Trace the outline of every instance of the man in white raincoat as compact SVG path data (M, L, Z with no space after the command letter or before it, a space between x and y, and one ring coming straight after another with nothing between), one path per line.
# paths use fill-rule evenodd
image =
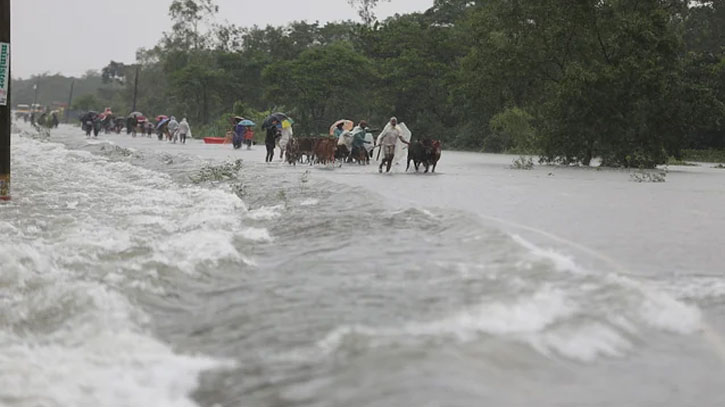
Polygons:
M191 137L191 130L186 118L183 118L178 127L178 133L180 140L181 144L185 144L187 136Z
M379 172L382 173L382 169L385 164L387 164L386 173L390 171L393 160L394 159L396 144L398 140L407 145L411 144L403 137L400 129L397 125L397 118L392 117L389 123L378 137L377 142L381 147L384 157L379 166Z
M343 129L339 135L337 144L339 149L339 146L343 146L343 144L346 148L347 153L348 157L349 157L352 151L353 137L352 133L348 130Z
M174 116L171 116L170 120L167 126L167 128L169 132L169 141L173 141L175 144L178 136L177 130L178 132L179 124L178 122Z

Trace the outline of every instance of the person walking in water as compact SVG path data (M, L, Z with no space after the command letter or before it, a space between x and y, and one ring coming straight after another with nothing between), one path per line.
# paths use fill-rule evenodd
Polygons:
M254 131L252 127L253 126L246 126L244 134L244 139L247 146L247 150L251 150L251 147L254 136Z
M279 121L275 119L267 129L265 140L266 150L267 151L266 156L265 162L272 162L274 157L274 149L276 145L276 141L279 136L281 136L280 131L278 127Z
M345 123L341 121L342 122L338 123L334 131L333 130L333 135L338 141L341 135L344 131L344 125Z
M234 149L238 149L242 146L244 139L244 135L246 128L242 123L245 120L241 116L238 121L235 117L236 124L233 130L234 134L232 139L233 147Z
M407 145L411 144L403 138L400 128L397 125L397 118L392 117L389 123L378 137L378 141L384 157L379 167L379 172L382 173L383 166L387 163L386 173L390 171L394 157L397 140L401 141Z
M183 118L181 122L179 124L178 131L177 129L179 136L181 144L185 144L186 140L188 134L190 134L190 127L188 123L186 118Z
M170 142L171 141L175 144L178 136L178 134L179 124L175 117L171 116L167 126L169 132L168 137Z

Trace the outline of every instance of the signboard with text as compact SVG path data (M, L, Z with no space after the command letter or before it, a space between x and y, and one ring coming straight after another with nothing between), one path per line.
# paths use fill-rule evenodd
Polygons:
M8 91L10 79L9 75L10 59L10 43L0 42L0 106L7 106L7 101Z
M0 106L6 106L8 103L8 88L10 85L10 45L6 42L0 42Z

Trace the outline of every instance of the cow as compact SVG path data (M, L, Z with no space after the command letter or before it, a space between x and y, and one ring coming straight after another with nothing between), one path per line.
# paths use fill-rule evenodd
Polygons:
M437 140L423 139L425 140L412 142L409 147L408 154L406 172L409 170L411 161L413 162L416 172L418 171L421 164L425 167L425 173L428 173L432 165L432 172L435 172L436 165L441 155L441 143Z
M320 164L335 163L335 155L337 144L337 140L329 138L322 138L316 143L314 148L315 162Z
M349 161L350 154L350 150L348 149L347 145L343 143L343 144L338 143L336 147L335 155L335 159L338 160L343 161L341 162Z
M310 137L297 138L298 148L298 155L300 159L304 154L309 164L313 164L315 147L319 139Z
M353 159L360 165L365 165L369 164L370 160L370 156L368 155L367 151L364 147L354 146L352 152L350 156Z
M299 144L296 138L291 137L285 147L285 154L288 164L297 166L296 165L300 158L299 148Z
M428 158L428 151L424 143L418 140L411 142L411 143L408 149L407 162L406 173L410 168L411 161L413 162L416 173L419 169L419 167L422 163L425 167L427 173L429 169Z
M435 173L437 162L440 160L442 151L442 143L438 140L433 140L431 144L432 149L429 160L432 165L432 172Z

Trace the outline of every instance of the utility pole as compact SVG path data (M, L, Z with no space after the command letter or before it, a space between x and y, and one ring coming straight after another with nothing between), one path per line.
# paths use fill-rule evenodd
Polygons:
M137 108L137 92L138 86L139 70L140 66L138 64L136 65L135 78L134 84L133 103L132 112L135 112Z
M70 91L68 101L65 112L65 117L64 119L67 124L69 122L69 118L71 107L73 95L75 79L73 79L70 87Z
M11 149L11 111L10 84L11 80L10 73L10 41L11 37L10 26L10 0L0 0L0 201L6 201L10 200Z

